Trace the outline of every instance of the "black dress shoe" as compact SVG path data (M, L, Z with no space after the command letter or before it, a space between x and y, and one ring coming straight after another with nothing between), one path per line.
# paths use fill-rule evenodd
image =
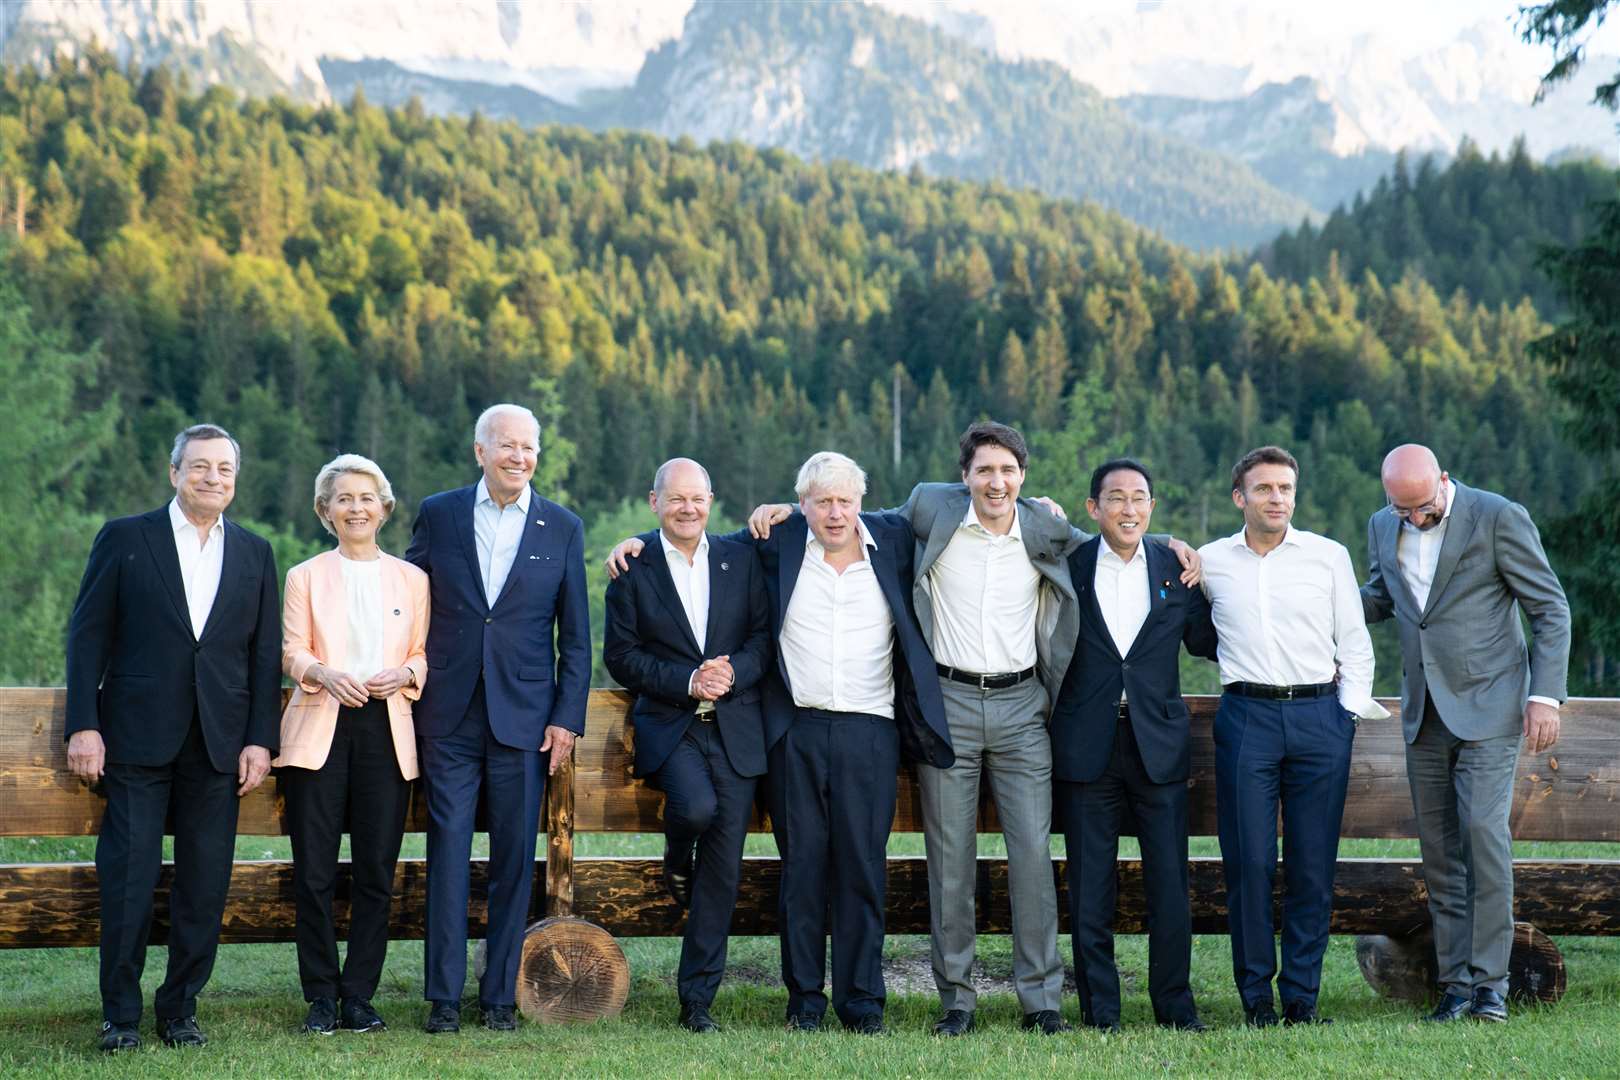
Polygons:
M694 868L695 845L688 843L676 846L667 837L663 865L663 873L665 886L670 895L681 908L689 908L692 896Z
M1209 1030L1207 1025L1195 1014L1190 1016L1160 1021L1159 1026L1167 1029L1195 1033L1204 1033Z
M696 1034L720 1033L721 1028L711 1015L707 1006L700 1003L682 1003L679 1021L681 1026Z
M344 1030L354 1032L374 1032L386 1030L387 1025L373 1007L368 999L356 997L342 998L341 1007L341 1026Z
M1278 1018L1270 1001L1257 1004L1245 1006L1245 1022L1248 1026L1256 1028L1265 1028L1278 1025Z
M1469 1015L1478 1020L1496 1023L1506 1022L1508 1018L1507 1004L1501 995L1495 990L1489 987L1477 987L1474 992L1472 1003L1469 1009Z
M429 1015L424 1025L424 1030L429 1034L451 1034L460 1032L460 1005L454 1002L436 1001L432 1003Z
M310 1001L308 1011L301 1027L301 1031L312 1034L329 1035L336 1031L338 1024L338 1014L336 1002L332 998L319 997Z
M1060 1013L1055 1010L1041 1010L1036 1012L1023 1015L1022 1030L1038 1030L1044 1035L1052 1035L1071 1030L1070 1026L1062 1019Z
M109 1053L140 1048L141 1041L136 1024L121 1024L105 1021L101 1028L98 1043L99 1050Z
M887 1033L880 1013L866 1013L859 1017L853 1025L849 1025L848 1029L854 1033L862 1035L882 1035Z
M1282 1022L1284 1026L1308 1025L1326 1026L1334 1023L1331 1019L1322 1017L1318 1014L1315 1005L1301 1001L1285 1003L1283 1013Z
M820 1016L807 1012L789 1014L786 1023L786 1029L791 1032L814 1032L819 1031L821 1024Z
M1424 1022L1443 1023L1467 1018L1472 1002L1470 997L1458 995L1447 992L1442 997L1433 1012L1422 1018Z
M175 1018L159 1018L157 1026L158 1034L166 1045L172 1047L205 1047L208 1040L200 1028L194 1016Z
M1121 1023L1117 1020L1082 1020L1082 1026L1103 1035L1113 1035L1122 1033Z
M933 1025L932 1030L935 1035L954 1037L965 1035L973 1031L975 1027L974 1012L967 1010L953 1009L945 1012L944 1016Z
M502 1004L481 1004L480 1009L482 1026L488 1030L505 1032L516 1030L517 1024L514 1006Z

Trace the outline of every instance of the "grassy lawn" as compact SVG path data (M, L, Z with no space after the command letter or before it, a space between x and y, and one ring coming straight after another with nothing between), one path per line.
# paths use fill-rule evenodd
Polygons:
M1326 960L1321 1009L1338 1023L1316 1030L1245 1030L1232 984L1227 940L1216 936L1196 938L1192 983L1203 1015L1215 1030L1201 1037L1158 1031L1145 996L1147 948L1142 937L1120 938L1119 961L1126 990L1124 1035L1107 1039L1086 1032L1045 1039L1018 1031L1018 1003L1008 992L981 998L978 1033L946 1043L926 1033L938 1009L928 981L927 938L896 936L888 944L890 1035L872 1040L829 1030L813 1035L790 1035L780 1028L784 1004L774 939L734 938L727 984L714 1007L724 1033L700 1041L674 1027L677 941L623 939L633 976L630 1004L620 1020L564 1029L525 1025L513 1036L484 1032L471 1023L461 1036L432 1039L421 1033L421 943L394 944L376 1004L394 1028L383 1035L310 1039L293 1033L303 1013L292 945L225 945L198 1014L213 1043L200 1053L151 1047L107 1061L91 1048L99 1018L96 953L93 949L0 951L0 1074L8 1076L194 1076L198 1075L419 1077L424 1076L859 1076L979 1075L1384 1076L1530 1075L1538 1078L1620 1076L1620 940L1560 938L1569 970L1569 993L1557 1007L1516 1010L1508 1026L1460 1025L1435 1031L1416 1023L1417 1009L1376 997L1360 978L1350 938L1335 938ZM86 840L0 840L0 862L89 858L93 846ZM651 854L659 849L656 837L579 836L580 854ZM1011 975L1009 939L989 936L980 941L982 976L993 986ZM1618 857L1620 845L1531 845L1521 846L1520 855ZM1411 843L1344 842L1344 856L1415 855ZM240 838L240 857L284 856L284 839ZM162 976L164 950L152 949L145 981L147 1002ZM896 836L890 850L898 855L921 852L920 836ZM1063 1003L1067 1018L1077 1019L1072 992ZM757 837L757 853L770 852L770 837ZM1213 841L1197 840L1198 853L1213 854ZM151 1040L150 1014L142 1033Z

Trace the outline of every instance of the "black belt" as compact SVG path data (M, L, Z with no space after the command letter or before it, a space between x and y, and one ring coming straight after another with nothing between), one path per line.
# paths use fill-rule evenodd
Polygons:
M941 664L935 664L938 674L951 681L977 687L980 691L1006 688L1017 685L1035 676L1037 670L1035 666L1018 672L995 674L981 674L968 672Z
M1240 696L1270 700L1291 700L1316 698L1336 693L1336 684L1331 683L1296 685L1272 685L1243 682L1224 684L1224 691Z

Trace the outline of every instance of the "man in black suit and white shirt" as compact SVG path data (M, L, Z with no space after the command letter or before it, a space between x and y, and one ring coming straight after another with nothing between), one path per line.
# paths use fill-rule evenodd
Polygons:
M604 662L615 679L638 696L631 714L635 732L634 772L665 792L665 883L676 900L690 910L684 934L678 979L681 1025L700 1035L720 1030L709 1012L724 971L728 936L757 778L767 769L759 683L772 659L768 602L760 564L752 546L710 536L705 532L713 496L709 475L697 462L679 457L659 466L648 499L661 527L640 537L645 549L607 588Z
M234 494L241 453L235 441L221 428L203 423L181 431L171 452L169 477L177 495L165 508L108 522L94 541L68 631L66 748L72 773L103 786L107 802L96 849L101 915L102 1051L138 1048L142 973L162 855L165 817L172 816L175 839L167 977L156 992L157 1033L168 1045L202 1046L207 1042L195 1019L196 998L212 971L233 860L239 798L262 782L279 742L281 633L276 567L269 543L222 517Z

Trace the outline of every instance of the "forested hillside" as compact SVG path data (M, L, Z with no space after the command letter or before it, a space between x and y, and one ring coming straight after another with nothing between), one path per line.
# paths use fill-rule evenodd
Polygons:
M1341 537L1361 562L1366 515L1383 503L1376 468L1395 441L1428 440L1460 479L1517 494L1544 520L1590 487L1595 470L1560 441L1561 410L1525 347L1546 329L1532 304L1480 306L1418 278L1328 273L1300 284L1188 254L1094 208L984 185L806 164L781 152L428 117L418 109L320 108L181 92L162 71L134 80L105 61L46 76L11 70L0 83L0 191L11 292L0 289L1 374L19 378L45 364L59 392L25 396L0 463L37 495L38 526L0 525L0 577L9 609L35 612L26 667L11 624L0 635L0 672L13 679L46 679L95 518L146 508L164 498L166 446L180 424L203 417L227 424L245 444L236 516L275 526L287 557L322 536L309 508L314 470L337 450L362 451L383 463L402 502L384 543L400 551L418 499L474 477L469 430L479 407L499 399L527 401L548 420L540 484L620 536L623 499L641 497L659 460L683 452L707 463L730 513L789 492L794 466L814 448L848 449L873 472L871 503L894 503L919 479L953 476L956 434L972 418L989 413L1031 429L1036 452L1027 486L1081 513L1084 476L1104 452L1132 451L1158 470L1161 526L1196 541L1237 529L1225 475L1241 450L1273 439L1293 447L1305 464L1298 524ZM19 187L26 207L26 235L14 238Z

